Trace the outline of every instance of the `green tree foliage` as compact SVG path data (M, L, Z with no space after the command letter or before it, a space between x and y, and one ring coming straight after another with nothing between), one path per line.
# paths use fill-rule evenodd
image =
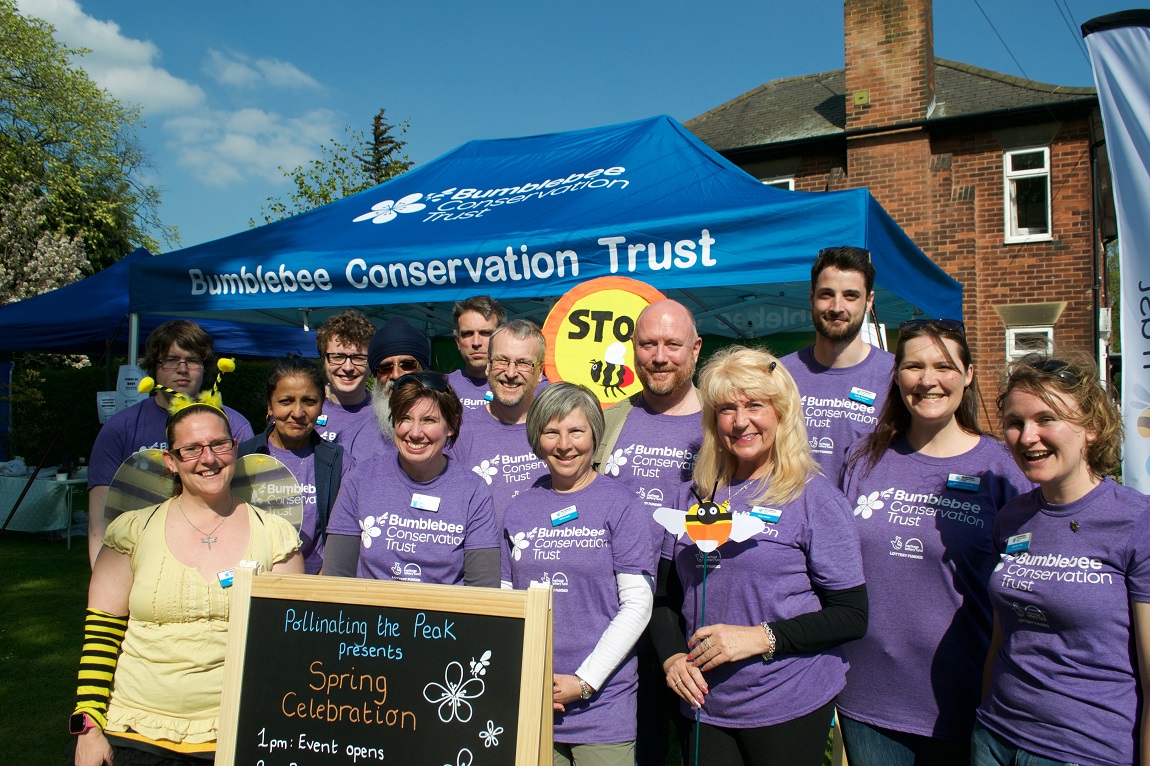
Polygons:
M156 252L161 246L151 232L170 244L179 238L174 228L163 226L158 219L159 191L139 179L148 162L135 132L140 120L140 108L122 103L96 85L72 60L88 51L64 47L53 36L53 26L42 20L19 15L13 0L0 0L0 194L9 195L11 190L29 188L45 201L39 210L42 230L80 239L94 269L104 268L141 244Z
M261 208L262 222L248 220L251 227L283 219L338 200L380 184L409 170L413 164L401 151L407 142L394 135L397 129L400 137L408 132L409 122L395 126L387 122L384 109L380 109L373 121L371 139L366 138L364 133L349 126L345 128L346 142L342 143L334 139L321 146L319 158L289 170L279 167L291 181L295 188L288 198L268 197L266 205Z
M31 182L17 183L0 204L0 305L16 301L72 283L82 278L90 268L80 234L72 235L46 228L44 222L48 199L36 193Z

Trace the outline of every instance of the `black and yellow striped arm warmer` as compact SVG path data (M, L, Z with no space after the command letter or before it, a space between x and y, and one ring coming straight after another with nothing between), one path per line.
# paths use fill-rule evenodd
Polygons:
M126 631L128 618L108 614L98 610L88 609L86 613L83 645L78 676L77 701L74 713L87 713L102 730L106 726L108 705L113 678L120 650Z

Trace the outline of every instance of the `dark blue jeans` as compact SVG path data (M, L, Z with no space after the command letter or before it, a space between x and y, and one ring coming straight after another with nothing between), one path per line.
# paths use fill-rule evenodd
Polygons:
M840 711L838 719L848 762L853 766L968 766L970 762L970 741L954 741L928 737L877 727L846 717Z
M1031 753L1016 746L978 723L976 722L972 736L971 757L971 766L1075 766L1075 764L1049 758Z

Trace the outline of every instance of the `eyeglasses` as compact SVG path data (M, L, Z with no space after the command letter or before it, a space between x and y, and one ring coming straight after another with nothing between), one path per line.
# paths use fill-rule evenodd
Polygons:
M448 388L447 383L444 377L438 373L429 371L421 371L403 375L395 381L393 391L411 384L420 384L424 387L439 392L447 392Z
M1059 378L1073 385L1077 385L1081 382L1081 378L1073 368L1065 361L1054 359L1046 359L1041 361L1029 362L1027 363L1031 368Z
M173 371L178 370L181 365L185 365L189 371L195 371L203 369L204 364L201 360L193 358L189 359L184 359L176 357L169 357L164 359L160 363L160 368L166 371Z
M375 370L375 374L380 377L389 377L397 366L403 373L409 373L420 369L420 364L417 360L409 358L410 359L403 359L398 362L385 361L380 363Z
M231 438L226 438L213 441L206 445L198 444L185 446L168 450L177 456L177 458L184 462L189 462L199 459L203 453L205 447L209 448L213 454L223 456L231 454L235 445L235 439Z
M533 362L529 360L514 360L499 357L491 359L490 363L492 370L498 371L511 370L515 372L522 371L525 373L529 373L541 364L540 362Z
M353 367L360 368L365 368L369 357L365 354L327 353L325 357L328 363L338 367L344 365L349 359Z
M965 334L965 327L963 321L952 319L912 319L900 323L899 328L899 332L908 331L913 331L931 328L937 331L954 332Z

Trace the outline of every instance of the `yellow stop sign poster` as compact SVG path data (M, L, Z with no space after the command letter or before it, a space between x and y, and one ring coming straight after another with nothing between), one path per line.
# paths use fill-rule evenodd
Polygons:
M586 385L606 407L642 389L635 371L631 339L638 315L647 306L666 297L662 293L645 283L625 277L601 277L584 283L567 292L551 310L542 329L546 340L545 371L550 382L564 381Z

